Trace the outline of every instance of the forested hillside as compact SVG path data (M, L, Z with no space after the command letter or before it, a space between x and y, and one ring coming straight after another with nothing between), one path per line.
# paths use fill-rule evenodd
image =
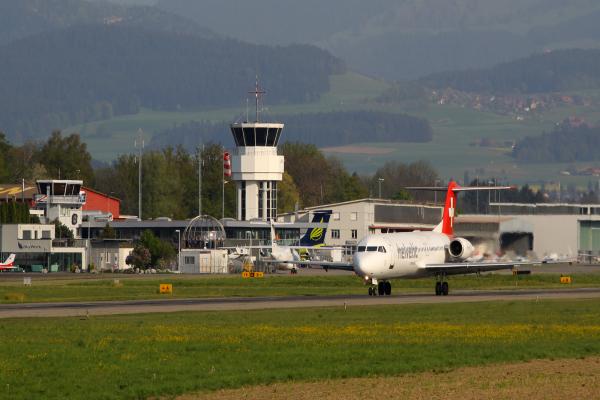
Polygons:
M325 48L346 61L351 68L367 74L392 79L411 79L446 70L489 67L500 62L505 62L550 48L596 46L600 35L600 26L597 22L600 4L595 0L373 0L368 2L356 0L303 1L285 0L255 0L251 2L232 0L158 0L157 7L186 16L219 33L266 44L313 43Z
M515 147L512 154L518 161L535 163L596 161L600 160L600 127L590 127L585 124L574 126L563 123L551 132L545 133L540 136L534 136L528 137L518 142Z
M340 145L363 142L429 142L433 136L433 132L427 120L407 115L366 111L340 112L288 115L278 115L276 119L283 122L285 126L281 142L299 142L310 143L320 147ZM156 148L181 144L188 148L196 146L200 143L207 142L221 143L227 146L233 145L228 123L191 122L179 125L158 134L153 137L151 144Z
M538 54L511 62L500 64L488 69L448 72L432 75L420 80L421 84L434 88L444 88L449 87L468 92L503 94L501 93L539 93L596 88L600 88L600 50L591 49L587 50L577 49L571 49Z
M216 36L213 32L186 18L152 7L126 7L105 1L65 0L1 0L0 5L0 45L29 36L48 31L70 27L75 25L94 24L116 24L133 27L139 27L150 30L154 30L191 33L208 37Z
M343 64L325 51L306 45L279 47L258 46L223 38L208 38L187 34L144 30L118 25L79 26L37 35L0 47L0 58L2 62L2 78L0 82L0 128L17 140L44 136L50 130L89 121L138 112L142 107L158 110L178 110L239 105L246 96L246 92L258 72L262 84L269 88L268 99L270 104L303 102L314 100L329 89L329 75L343 71Z

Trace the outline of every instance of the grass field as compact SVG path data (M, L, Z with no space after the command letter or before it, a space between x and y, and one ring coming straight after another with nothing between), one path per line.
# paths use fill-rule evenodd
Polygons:
M342 378L388 376L424 371L447 371L454 368L537 359L576 358L600 354L600 300L582 300L578 301L508 302L339 308L230 312L181 313L101 317L85 319L75 318L3 320L0 326L0 399L137 399L287 381L311 381Z
M405 162L428 159L439 171L443 178L461 178L467 169L473 177L478 176L503 178L515 183L546 181L561 181L564 185L571 184L586 186L589 179L585 177L562 176L559 172L571 166L584 167L590 163L548 164L527 165L515 163L506 149L473 147L469 144L484 138L493 138L499 141L518 139L528 135L538 135L569 116L577 116L593 123L600 121L600 110L590 107L579 106L559 107L532 118L519 121L512 117L450 105L432 105L422 110L408 109L401 105L382 105L372 101L390 86L387 82L352 73L331 77L331 90L314 103L267 106L266 115L273 117L286 114L357 110L372 110L396 113L407 113L427 118L430 122L434 131L434 140L429 143L359 143L358 145L370 147L384 147L393 151L384 155L335 153L352 172L371 173L390 159ZM195 110L172 112L145 110L135 115L124 116L67 128L64 132L80 132L95 159L109 162L120 154L134 152L134 139L138 130L143 129L148 140L152 135L177 124L193 121L234 121L243 114L245 105L242 97L239 107L205 110ZM600 98L600 90L581 91L576 94L596 99Z
M353 276L338 275L326 276L269 276L263 279L248 280L237 276L217 277L195 277L167 275L159 278L133 277L125 275L107 279L66 279L50 280L33 278L32 287L24 287L21 280L6 281L0 282L0 303L41 302L66 302L112 300L124 300L215 297L300 296L366 294L366 289L361 280ZM451 290L482 289L501 289L564 288L560 283L559 275L549 274L539 274L516 276L500 274L488 274L479 276L457 276L450 279ZM434 285L434 278L414 280L393 280L393 293L432 293ZM568 287L600 287L600 274L573 274L573 284ZM173 283L174 295L159 295L158 288L160 283ZM119 279L119 283L115 284L113 279Z

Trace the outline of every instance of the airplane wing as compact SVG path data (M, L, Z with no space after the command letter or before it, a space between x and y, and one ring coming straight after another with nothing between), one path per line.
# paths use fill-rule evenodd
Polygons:
M286 260L260 259L261 262L277 264L293 264L311 266L316 266L324 268L325 270L332 269L351 271L354 271L353 264L346 262L334 262L314 260L305 260L307 261L299 260Z
M422 269L431 274L440 274L453 275L475 273L511 269L521 266L527 266L540 265L540 262L458 262L456 263L428 264L421 266Z

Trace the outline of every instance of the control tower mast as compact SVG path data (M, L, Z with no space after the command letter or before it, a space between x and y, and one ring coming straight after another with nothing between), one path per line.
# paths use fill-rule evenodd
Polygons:
M274 220L277 216L277 185L282 179L284 168L284 157L277 154L277 146L280 139L284 124L260 122L260 98L266 92L260 89L257 81L255 90L249 93L255 95L255 120L251 122L234 123L230 127L234 139L235 147L231 158L232 170L232 180L236 182L237 196L237 219L245 221L256 219L265 221Z

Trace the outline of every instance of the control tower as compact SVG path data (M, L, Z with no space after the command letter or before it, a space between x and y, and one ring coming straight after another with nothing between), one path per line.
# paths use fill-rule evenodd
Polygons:
M237 196L237 219L244 221L256 219L265 221L274 220L277 216L277 184L281 181L284 170L284 157L277 154L277 146L280 139L284 124L280 123L271 123L261 122L259 118L259 98L265 92L260 90L257 83L255 91L250 93L255 96L256 109L255 120L232 124L230 128L234 139L235 147L231 157L232 173L232 180L236 182Z

